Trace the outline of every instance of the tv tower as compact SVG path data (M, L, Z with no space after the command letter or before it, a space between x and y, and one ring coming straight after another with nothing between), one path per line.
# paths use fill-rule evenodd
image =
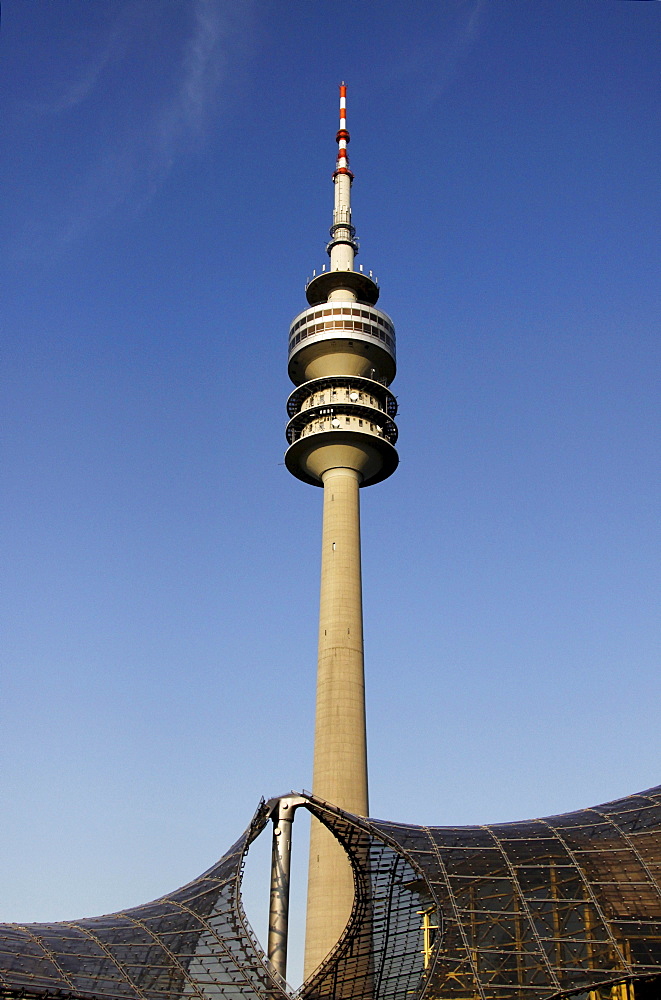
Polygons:
M388 388L396 374L394 323L375 306L380 292L373 274L353 267L358 250L350 203L353 178L347 154L346 85L341 83L337 162L333 175L334 211L327 250L330 260L305 286L309 307L294 318L289 331L288 374L296 387L288 399L286 466L295 477L324 489L316 717L312 793L356 815L368 815L368 790L363 656L359 489L387 479L397 468L396 400ZM330 832L312 820L304 976L310 975L339 939L349 916L354 896L353 875L345 853Z

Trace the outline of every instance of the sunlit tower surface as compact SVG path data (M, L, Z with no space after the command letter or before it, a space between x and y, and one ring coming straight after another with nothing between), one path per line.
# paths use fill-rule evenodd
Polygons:
M330 260L306 285L307 309L294 318L289 331L289 376L296 387L288 399L286 466L295 477L324 489L316 717L313 782L314 794L357 815L369 815L365 710L360 539L359 488L381 482L397 468L396 400L388 388L396 374L394 323L375 306L380 292L371 272L353 268L358 248L351 213L352 174L347 155L346 86L341 84L337 163L333 174L334 210L327 250ZM345 853L328 831L313 819L311 831L305 957L305 977L317 967L341 935L350 913L354 893L352 873Z

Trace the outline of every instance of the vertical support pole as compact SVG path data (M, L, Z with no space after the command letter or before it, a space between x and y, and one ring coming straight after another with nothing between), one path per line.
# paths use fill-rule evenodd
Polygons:
M434 941L434 931L438 930L438 924L432 923L432 918L437 914L436 906L433 905L423 910L416 912L423 917L421 927L423 935L423 947L422 951L423 959L423 967L426 972L429 969Z
M526 986L524 961L524 952L522 936L522 923L521 902L517 891L515 889L513 894L514 914L515 949L516 953L517 977L517 984L520 986Z
M559 905L558 878L555 864L552 860L549 867L550 883L550 891L552 902L552 914L554 939L555 967L560 967L564 966L563 955L564 948L563 948L560 922Z
M296 807L299 803L292 798L282 798L277 801L272 814L273 829L268 937L267 951L269 960L273 968L284 981L286 979L289 911L292 824Z

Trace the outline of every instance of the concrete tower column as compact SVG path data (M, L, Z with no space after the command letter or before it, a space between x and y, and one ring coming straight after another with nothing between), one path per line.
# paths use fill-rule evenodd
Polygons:
M324 490L316 715L313 786L316 794L333 803L344 802L346 809L359 815L368 815L368 793L365 712L359 501L360 474L355 469L333 468L322 474Z
M359 502L359 473L353 469L333 468L323 474L324 496L317 687L313 788L315 794L358 815L368 815L368 788L362 620ZM354 892L352 870L344 850L326 828L314 820L311 827L305 965L306 975L314 971L340 936L349 918Z

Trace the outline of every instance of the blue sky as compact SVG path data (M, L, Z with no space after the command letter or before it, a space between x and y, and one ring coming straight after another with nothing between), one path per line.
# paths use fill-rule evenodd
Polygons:
M260 797L310 785L322 494L290 477L283 466L288 323L305 306L304 281L322 263L331 210L338 81L347 79L355 216L364 267L374 269L398 333L401 468L389 481L362 493L368 724L372 814L403 821L442 824L511 820L579 808L661 781L659 639L660 83L661 6L652 0L451 0L397 4L191 0L4 0L1 43L4 111L1 247L6 271L2 341L2 852L2 919L61 919L135 905L191 878L213 862L247 823Z

